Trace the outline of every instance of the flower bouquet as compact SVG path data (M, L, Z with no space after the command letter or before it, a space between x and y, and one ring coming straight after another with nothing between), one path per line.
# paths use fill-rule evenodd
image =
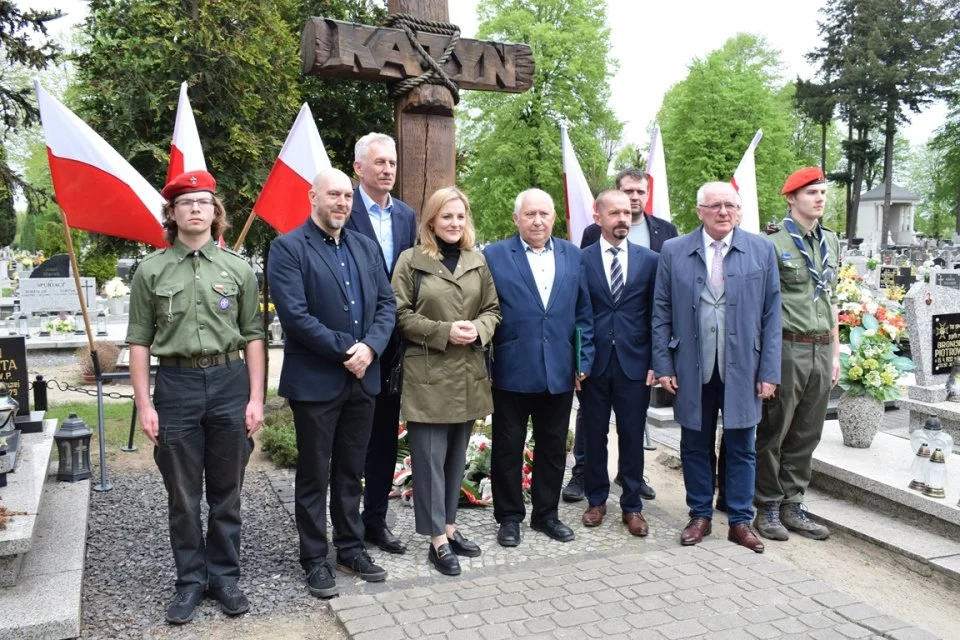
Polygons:
M104 292L107 297L113 299L117 299L122 298L129 293L129 289L119 277L115 277L106 282L103 287Z
M838 298L839 314L838 319L840 339L841 343L849 343L852 329L863 326L863 318L867 315L872 316L879 325L876 330L880 335L895 343L907 336L906 323L900 302L889 298L878 300L852 265L844 265L839 272L839 279L836 292Z
M846 393L855 396L869 395L880 401L894 400L900 398L901 392L897 382L905 372L915 369L915 365L910 359L897 355L898 348L887 334L878 318L868 313L861 317L861 326L850 328L850 353L840 353L841 372L838 384Z

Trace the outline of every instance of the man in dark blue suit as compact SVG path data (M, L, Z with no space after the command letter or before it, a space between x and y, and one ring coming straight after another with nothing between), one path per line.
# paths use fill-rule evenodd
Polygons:
M633 167L620 171L615 178L616 188L627 195L630 203L631 219L627 239L632 244L647 248L659 254L662 246L665 241L678 235L676 227L670 222L645 213L649 195L649 179L646 173ZM582 425L582 411L578 408L573 452L575 461L570 481L562 492L563 499L568 502L576 502L584 499L584 479L585 449ZM600 226L596 223L588 226L584 231L580 245L580 249L585 249L598 241L601 235ZM643 499L655 499L656 491L645 481L641 485L640 492ZM616 482L620 482L619 472ZM645 392L649 397L649 388Z
M394 329L396 306L378 244L363 236L343 229L351 211L353 188L347 175L333 168L318 173L309 194L313 207L310 218L302 225L272 242L268 271L277 313L287 337L278 394L288 399L294 415L298 453L295 494L295 517L300 539L300 559L311 595L326 598L337 594L334 570L327 560L326 509L328 481L331 495L330 514L335 533L338 569L370 581L383 581L387 572L373 563L363 544L363 524L360 518L361 482L364 459L374 412L375 396L380 392L380 359Z
M396 179L397 155L394 140L386 134L370 133L359 139L355 146L354 170L360 182L354 193L352 211L345 226L377 242L381 248L384 266L389 280L400 253L416 243L416 215L410 207L390 194ZM388 553L404 553L407 545L388 528L386 519L397 454L400 396L388 393L386 380L395 358L400 340L396 330L381 358L381 391L376 399L376 405L364 468L365 477L363 518L365 539Z
M550 236L556 216L552 198L540 189L531 189L518 194L513 215L519 234L483 250L495 283L503 318L494 336L492 358L494 411L491 474L494 496L494 515L499 524L498 541L502 546L517 546L521 539L519 526L526 515L521 484L522 455L528 419L532 419L535 448L531 489L532 507L530 527L559 541L570 541L575 537L573 531L558 519L558 507L566 454L566 442L574 388L590 373L593 355L591 311L580 249L568 242ZM580 355L575 350L577 329L582 334Z
M616 411L620 468L623 490L620 500L623 521L632 535L645 536L649 533L648 525L642 515L642 493L644 461L643 436L649 399L649 387L655 381L651 365L651 318L658 257L654 251L627 242L631 218L630 200L624 192L611 189L602 192L597 196L595 218L602 231L599 241L583 251L583 256L593 315L595 355L590 379L583 381L581 395L585 450L585 490L589 505L581 521L587 527L600 526L605 515L610 486L607 464L607 440L611 408Z

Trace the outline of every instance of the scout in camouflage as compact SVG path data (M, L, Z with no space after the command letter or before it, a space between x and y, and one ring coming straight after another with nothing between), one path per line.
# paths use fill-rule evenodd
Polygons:
M249 601L238 587L241 520L240 515L240 491L252 443L249 439L262 425L263 403L264 346L256 277L244 258L214 244L226 225L226 213L215 195L216 181L206 170L181 174L164 188L164 225L170 247L151 254L139 265L132 283L127 342L130 346L130 368L142 429L155 446L154 456L168 493L170 539L177 571L176 594L165 614L169 623L184 624L193 618L197 605L208 592L228 615L240 615L249 609ZM152 404L149 392L149 362L151 354L160 360ZM205 541L199 512L205 477L209 522Z
M804 495L811 479L813 453L820 440L830 392L839 376L839 346L835 289L839 258L839 242L836 234L821 225L827 189L823 172L818 168L804 168L790 175L781 191L789 203L789 214L780 225L766 230L776 249L780 278L783 336L780 386L774 397L764 402L756 439L757 461L755 497L757 512L755 527L762 537L775 540L788 540L788 530L820 541L830 536L827 528L810 520L803 509Z

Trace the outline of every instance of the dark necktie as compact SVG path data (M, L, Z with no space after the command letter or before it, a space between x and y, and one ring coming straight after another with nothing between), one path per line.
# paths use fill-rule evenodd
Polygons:
M618 259L618 255L620 248L616 247L612 247L607 250L613 255L611 266L611 293L613 298L614 304L618 303L623 293L624 283L622 269Z

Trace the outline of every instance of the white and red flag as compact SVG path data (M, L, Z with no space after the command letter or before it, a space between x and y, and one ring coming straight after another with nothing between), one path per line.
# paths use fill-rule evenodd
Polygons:
M303 223L311 213L311 207L308 192L317 173L331 165L309 107L304 103L256 202L252 211L281 233L286 233Z
M568 235L569 240L579 247L583 233L587 226L593 223L594 199L577 159L566 129L561 126L563 177Z
M646 170L648 177L648 198L645 210L646 213L667 221L671 220L666 168L661 134L659 125L656 125L651 138L649 155Z
M738 192L741 200L741 217L740 228L753 233L760 233L760 224L757 181L756 177L755 150L763 135L762 130L758 130L746 151L735 172L731 183Z
M169 162L166 183L171 182L173 178L185 172L207 169L195 119L187 94L187 82L181 84Z
M161 221L163 198L125 159L83 121L47 92L35 81L42 126L56 199L70 227L145 243L158 247L167 246Z

